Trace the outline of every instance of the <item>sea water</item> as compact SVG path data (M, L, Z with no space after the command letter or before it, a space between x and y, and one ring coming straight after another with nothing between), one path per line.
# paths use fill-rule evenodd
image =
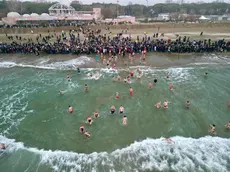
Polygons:
M86 57L49 63L47 59L38 60L32 64L5 60L0 62L0 143L4 143L8 146L6 152L0 154L0 171L14 171L18 172L25 171L37 171L41 172L60 171L84 171L113 172L122 171L126 172L169 171L219 171L224 172L230 171L230 138L230 131L223 126L230 120L230 110L227 106L230 93L230 77L229 58L223 56L217 57L212 54L212 58L202 62L190 64L181 67L159 68L142 66L122 67L116 70L101 68L81 68L80 75L76 69L76 65L87 63L90 59ZM112 77L119 74L123 77L127 76L130 70L134 71L139 67L143 75L141 79L131 78L131 84L116 81L112 81ZM128 121L126 127L122 123L122 115L116 113L112 115L109 110L112 105L116 106L117 112L120 105L124 106ZM87 125L84 121L98 109L100 117L94 120L92 126ZM164 102L165 100L169 101L169 109L156 109L154 105L159 101ZM79 128L83 124L91 135L90 140L79 133ZM209 135L210 124L216 124L216 135ZM148 82L153 82L154 78L158 81L152 89L148 89ZM191 101L191 109L186 109L185 105L186 101ZM130 86L134 89L133 96L128 95ZM69 115L68 110L69 105L73 107L73 113ZM89 87L89 92L85 92L84 87L86 83ZM116 91L120 93L120 99L115 99ZM169 83L174 85L174 90L169 90ZM71 78L70 83L65 79L68 74ZM65 90L65 95L60 95L59 90ZM172 142L167 142L165 138L171 138ZM169 78L164 77L168 72ZM206 71L208 75L204 76Z

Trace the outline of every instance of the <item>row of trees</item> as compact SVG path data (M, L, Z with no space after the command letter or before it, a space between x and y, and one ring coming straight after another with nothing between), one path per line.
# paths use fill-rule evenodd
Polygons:
M193 3L189 4L162 4L162 3L147 7L146 5L132 4L131 2L126 6L121 6L116 4L94 3L90 5L80 4L71 4L76 10L80 10L85 11L92 10L92 8L102 8L102 15L106 18L111 18L116 17L118 9L119 15L132 15L138 17L151 17L155 16L160 13L185 13L189 14L212 15L221 15L230 12L230 4L224 3L209 3L197 4ZM55 3L48 3L26 2L22 2L15 0L2 0L0 3L0 17L5 17L8 12L13 11L18 12L21 14L30 13L34 12L39 14L48 12L48 8Z

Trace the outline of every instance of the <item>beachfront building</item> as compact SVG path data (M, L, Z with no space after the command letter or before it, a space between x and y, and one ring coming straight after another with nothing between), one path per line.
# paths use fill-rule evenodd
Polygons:
M64 16L73 15L75 11L75 9L71 6L64 5L64 4L57 3L53 5L47 10L49 10L49 14L52 16Z
M128 16L124 15L126 16L118 16L118 17L114 19L110 18L105 19L103 22L108 23L112 23L116 24L121 23L135 23L136 18L133 16Z
M157 20L164 21L168 21L170 18L170 14L168 13L162 13L158 14Z
M40 15L36 13L19 15L21 14L16 12L12 12L8 13L6 17L2 19L3 23L9 25L46 25L44 26L51 25L57 25L55 26L66 24L64 25L74 24L85 23L97 21L101 19L101 8L95 8L94 7L92 11L76 11L73 7L65 5L58 3L56 3L49 8L49 14L47 13L43 13Z

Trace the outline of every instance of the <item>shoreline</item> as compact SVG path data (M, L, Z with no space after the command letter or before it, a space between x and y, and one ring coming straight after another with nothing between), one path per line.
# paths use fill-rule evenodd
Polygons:
M160 68L160 69L169 68L173 67L174 68L191 66L199 64L211 64L209 65L215 64L226 65L230 63L230 53L203 53L195 54L197 53L182 54L154 53L146 53L146 64L140 64L140 59L138 58L142 55L137 54L135 59L131 63L127 57L121 57L115 62L112 64L116 64L116 68L130 68L139 66L143 67ZM64 55L46 55L37 57L32 55L23 56L22 53L19 57L16 53L14 56L10 55L5 55L0 59L0 63L9 63L8 66L12 61L12 66L20 67L21 66L28 66L40 68L44 67L44 69L47 67L53 67L58 69L58 65L63 66L63 70L66 66L67 71L69 68L70 70L80 68L95 68L108 69L108 67L104 65L101 59L97 62L93 56L89 56L83 55L84 56Z

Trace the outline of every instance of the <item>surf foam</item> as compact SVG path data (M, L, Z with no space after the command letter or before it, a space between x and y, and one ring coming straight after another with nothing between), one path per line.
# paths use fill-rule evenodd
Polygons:
M196 139L177 136L170 138L176 143L168 143L164 138L154 139L148 138L140 142L136 142L125 148L116 150L110 153L104 152L87 154L70 152L57 150L54 151L50 150L41 150L34 148L25 147L22 142L15 142L15 140L0 136L0 142L7 144L9 153L12 154L17 151L23 150L40 156L40 162L53 168L54 171L101 171L102 168L105 171L136 171L140 172L149 171L218 171L225 172L229 171L230 139L208 136Z

